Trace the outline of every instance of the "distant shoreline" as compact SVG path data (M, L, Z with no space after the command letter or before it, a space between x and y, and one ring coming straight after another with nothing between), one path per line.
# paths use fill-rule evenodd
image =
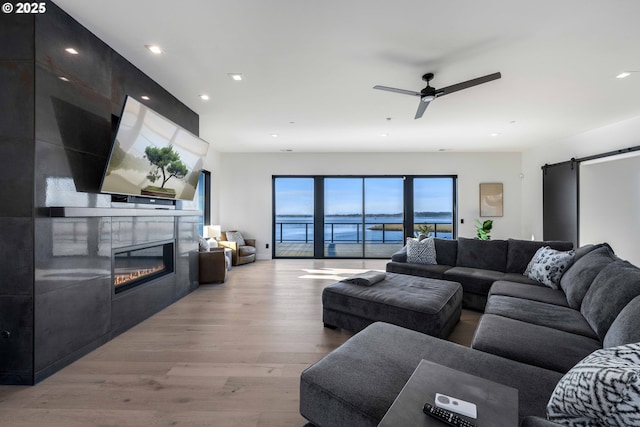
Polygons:
M433 231L436 231L434 225L437 226L437 231L440 232L452 232L452 224L447 224L437 223L435 224L414 224L414 231L420 231L420 227L425 225L429 225L433 227ZM403 224L397 224L384 224L384 231L403 231ZM367 228L370 230L383 230L383 224L377 224Z

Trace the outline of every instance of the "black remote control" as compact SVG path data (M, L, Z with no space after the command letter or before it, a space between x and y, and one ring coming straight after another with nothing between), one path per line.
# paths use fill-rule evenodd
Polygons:
M425 403L423 410L424 413L441 421L451 426L456 427L477 427L476 424L470 422L458 416L451 412L444 409L433 406L429 403Z

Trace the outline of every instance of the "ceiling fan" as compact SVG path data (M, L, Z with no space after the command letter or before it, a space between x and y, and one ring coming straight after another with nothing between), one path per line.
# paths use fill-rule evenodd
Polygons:
M430 102L437 98L460 90L465 89L501 78L500 72L499 72L470 80L439 89L430 86L429 83L434 77L434 73L427 73L422 76L422 80L427 81L427 86L419 92L377 85L373 87L376 89L383 90L403 94L420 97L420 102L416 112L415 119L421 118Z

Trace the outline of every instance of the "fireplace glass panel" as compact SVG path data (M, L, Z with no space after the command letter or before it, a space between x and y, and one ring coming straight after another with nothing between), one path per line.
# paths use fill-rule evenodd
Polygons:
M114 264L113 281L116 293L126 290L162 276L173 272L173 243L165 243L144 247L126 248L114 253L113 266Z

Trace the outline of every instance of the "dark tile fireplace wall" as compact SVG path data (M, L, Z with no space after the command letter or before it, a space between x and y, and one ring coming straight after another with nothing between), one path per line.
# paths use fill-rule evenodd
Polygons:
M39 15L0 14L0 21L0 288L0 384L34 384L187 294L197 287L197 277L192 277L190 266L198 249L197 236L198 216L122 216L114 215L55 218L49 216L49 206L101 208L116 212L108 195L99 194L99 186L111 144L112 132L126 95L150 97L149 106L197 135L200 121L197 115L50 1L46 1L46 13ZM111 253L114 248L175 239L176 257L175 272L150 284L114 296L111 278ZM68 55L65 49L73 46L80 54Z

